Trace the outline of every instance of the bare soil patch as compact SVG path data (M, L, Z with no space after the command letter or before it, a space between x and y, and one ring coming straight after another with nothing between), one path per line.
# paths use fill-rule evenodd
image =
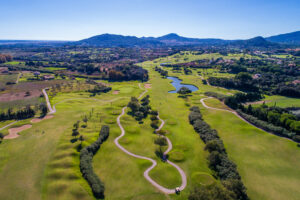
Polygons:
M111 93L115 94L119 94L120 91L119 90L115 90Z
M51 115L46 115L45 117L41 118L35 118L31 120L31 123L37 123L44 120L53 118L55 116Z
M43 93L39 90L31 90L29 95L26 94L26 92L13 92L5 93L0 95L0 101L11 101L18 100L29 99L34 97L38 97Z
M19 134L18 133L24 130L31 128L33 126L30 124L26 124L28 125L24 125L20 127L14 128L12 128L8 130L9 134L4 137L4 139L13 139L19 137Z
M151 84L147 83L145 85L144 83L144 87L147 89L149 89L153 86Z

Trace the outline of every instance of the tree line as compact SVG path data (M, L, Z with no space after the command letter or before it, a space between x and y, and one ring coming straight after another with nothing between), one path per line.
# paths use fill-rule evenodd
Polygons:
M13 60L13 57L11 55L7 54L0 54L0 63L2 63L9 62Z
M101 146L104 141L106 141L109 136L109 126L103 125L100 131L98 139L95 142L88 146L84 148L80 151L80 170L82 174L82 175L87 181L91 188L93 193L96 198L104 198L104 191L105 189L104 184L95 173L93 170L92 160L94 155L95 155Z
M87 90L87 92L91 93L91 97L92 96L98 95L102 93L106 93L108 92L113 88L109 87L108 87L104 85L96 84L98 85L94 85L96 86L92 89Z
M228 158L223 142L219 136L217 131L211 128L203 119L199 107L194 106L190 108L189 121L191 125L193 125L194 129L199 135L205 144L205 150L209 152L209 156L207 157L209 165L209 168L215 172L215 176L219 178L225 190L223 192L223 196L227 197L222 199L246 200L249 199L245 187L237 170L236 164ZM192 192L189 198L191 200L197 199L196 197L198 196L204 191L208 190L208 188L202 188L198 193L196 188L194 192ZM206 197L206 199L213 199L214 193L208 193L205 195L211 195ZM214 190L218 190L220 186L215 186Z
M142 82L148 81L148 71L144 69L141 67L134 65L118 65L109 71L108 76L108 80L111 81L124 81L137 80L144 81Z
M162 77L165 78L168 76L168 71L164 70L161 68L156 66L154 69L155 69L155 71L159 72Z
M256 82L249 73L245 72L239 72L234 78L216 77L209 77L208 80L209 83L214 86L218 86L231 89L236 89L244 91L248 91L257 92L259 91L259 87L258 89Z
M247 107L244 106L243 103L252 101L256 101L262 99L262 95L258 93L237 93L231 96L226 96L218 93L212 92L206 92L205 95L210 96L217 98L221 101L224 101L225 104L236 111L239 115L249 122L260 128L264 130L280 136L290 138L296 142L300 142L300 122L298 118L287 110L279 107L274 106L270 107L264 104L256 108L255 108L250 105Z
M14 111L10 108L5 112L0 113L0 121L11 120L20 120L34 117L35 115L35 111L36 110L32 109L29 105L24 108L16 111Z
M262 106L255 108L250 105L248 107L244 107L242 104L236 112L242 117L251 123L262 129L273 133L280 136L289 138L299 143L300 141L300 122L297 117L290 113L284 109L275 106L269 107L263 104Z

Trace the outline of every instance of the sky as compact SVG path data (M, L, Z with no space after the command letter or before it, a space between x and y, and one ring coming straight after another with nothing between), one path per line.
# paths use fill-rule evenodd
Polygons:
M242 39L246 39L257 36L268 36L296 31L300 31L300 0L0 0L0 39L19 39L42 40L78 40L105 33L140 36L159 36L171 33L176 33L184 37L203 38Z

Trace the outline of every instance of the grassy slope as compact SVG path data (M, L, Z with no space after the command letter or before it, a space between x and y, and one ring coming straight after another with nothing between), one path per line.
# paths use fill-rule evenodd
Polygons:
M171 94L167 92L173 88L168 79L162 79L158 73L150 69L150 83L152 84L152 88L150 92L151 98L151 104L153 108L158 110L160 114L160 117L166 121L165 129L169 132L167 135L173 143L173 151L178 151L182 152L184 156L184 160L177 164L186 172L188 184L186 189L182 191L180 196L175 195L171 195L173 199L186 199L192 186L191 178L195 173L201 172L210 173L206 163L206 154L203 149L204 145L203 143L190 125L188 121L189 108L186 105L185 101L177 97L177 94ZM153 68L153 63L149 62L145 62L142 66L148 69Z
M220 111L208 110L201 107L204 118L212 127L216 129L223 140L230 157L236 164L245 184L248 189L248 193L251 199L271 199L275 200L284 199L299 199L300 193L298 186L300 183L300 169L295 166L300 166L300 150L295 143L279 137L264 132L244 122L231 113L224 112ZM211 100L205 100L208 102Z
M272 95L274 96L267 96L261 101L265 101L265 104L268 105L272 106L276 104L276 106L283 107L300 107L300 100L296 98L292 98L276 95Z
M300 164L299 158L300 158L299 148L295 143L273 135L264 132L252 126L247 124L232 114L226 112L209 110L205 109L199 104L199 100L204 96L197 96L205 91L215 91L226 94L235 92L229 91L225 89L207 86L202 84L198 77L187 75L174 74L169 72L170 75L175 75L182 79L184 83L192 83L200 88L191 99L193 104L200 105L205 119L212 127L217 129L221 137L224 141L225 145L230 157L238 165L238 169L247 188L249 196L253 199L298 199L300 194L297 186L300 183L299 168L295 167ZM222 104L216 100L211 99L206 101L208 105L221 108L225 108ZM294 99L284 98L284 101L276 102L283 106L291 103ZM274 96L269 98L276 98ZM155 63L159 64L160 61Z

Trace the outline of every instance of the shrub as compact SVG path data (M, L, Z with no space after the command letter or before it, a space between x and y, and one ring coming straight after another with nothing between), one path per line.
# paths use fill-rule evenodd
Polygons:
M245 188L242 182L236 166L228 157L226 153L225 148L221 139L220 139L216 130L211 129L209 125L202 119L202 115L199 108L194 106L194 107L190 108L191 112L189 115L189 122L193 125L194 129L199 135L202 140L206 144L205 149L210 153L207 159L208 159L209 167L215 172L217 177L218 177L222 180L237 180L239 184L236 184L237 182L232 183L229 188L229 184L230 183L226 182L223 184L227 184L228 188L226 188L235 194L233 199L246 200L248 199ZM210 199L206 198L202 197L205 199ZM190 200L191 194L189 198Z
M98 139L95 142L88 146L84 148L80 151L80 170L82 174L82 176L86 179L90 186L95 197L98 198L104 198L104 185L96 174L94 173L92 163L92 159L93 157L99 149L102 143L107 140L107 139L109 135L109 127L104 125L101 129Z
M204 94L207 96L216 98L220 100L221 101L226 100L224 99L228 96L219 93L213 92L205 92Z
M249 122L262 129L266 131L268 131L280 136L281 136L293 139L293 137L294 139L296 134L292 132L290 132L284 128L277 126L275 126L267 122L260 120L255 117L244 113L240 110L237 110L237 112L238 114Z

